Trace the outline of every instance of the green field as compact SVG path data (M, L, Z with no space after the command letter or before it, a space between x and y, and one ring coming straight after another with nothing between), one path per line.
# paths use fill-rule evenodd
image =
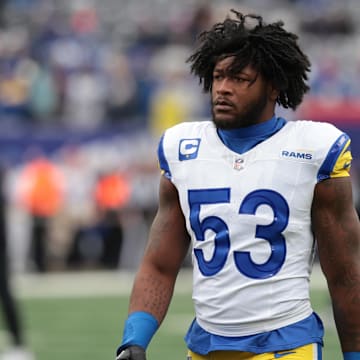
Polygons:
M131 277L118 277L113 274L104 273L100 276L95 274L58 276L23 280L18 286L18 292L19 302L26 327L28 341L36 356L36 360L73 360L84 359L89 360L114 359L114 351L121 337L123 321L126 315L129 291L131 286ZM184 334L193 316L189 287L190 281L188 274L179 283L167 317L148 349L148 360L185 360L186 350L183 340ZM331 314L329 299L323 285L312 288L312 298L314 307L323 319L327 330L325 340L324 359L340 359L341 355ZM0 351L7 345L6 333L2 330L0 340Z

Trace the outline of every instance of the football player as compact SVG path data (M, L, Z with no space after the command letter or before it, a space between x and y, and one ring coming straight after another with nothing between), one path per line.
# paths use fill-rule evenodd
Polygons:
M150 231L148 245L134 283L122 342L117 351L117 359L144 360L146 348L165 316L173 294L175 280L190 246L192 250L193 266L193 297L196 315L185 337L189 360L266 360L278 358L312 360L321 359L324 332L322 321L312 308L309 293L309 284L316 244L322 269L326 277L343 354L346 360L360 360L360 230L358 217L353 205L352 189L349 171L352 159L349 136L331 124L300 120L288 121L275 114L276 104L295 110L308 90L307 77L311 64L299 46L297 36L285 30L282 21L266 24L260 16L232 11L233 15L201 34L199 46L189 59L192 72L199 78L204 90L212 95L212 121L186 122L166 130L159 144L158 155L163 175L160 180L159 207Z

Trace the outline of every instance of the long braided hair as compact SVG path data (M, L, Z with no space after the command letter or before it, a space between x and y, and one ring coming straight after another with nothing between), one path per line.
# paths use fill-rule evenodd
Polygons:
M310 89L307 83L307 74L310 70L311 65L308 58L299 47L297 35L283 29L284 23L280 21L265 25L261 16L252 14L245 15L235 10L230 11L236 15L235 19L228 17L223 22L215 24L209 31L202 32L199 36L199 47L187 60L191 65L191 72L198 77L204 91L209 92L212 87L214 65L219 61L230 56L235 56L229 72L235 75L248 65L253 67L280 92L276 102L285 108L295 109L301 102L305 93Z

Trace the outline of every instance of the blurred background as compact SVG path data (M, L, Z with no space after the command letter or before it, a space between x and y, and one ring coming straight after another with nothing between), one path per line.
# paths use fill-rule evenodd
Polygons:
M333 122L352 137L354 188L357 202L357 165L360 153L360 6L357 0L285 0L253 1L151 0L1 0L0 5L0 164L2 169L3 199L12 269L17 271L43 272L90 268L136 269L145 244L147 229L156 208L158 176L156 150L159 137L165 128L181 121L206 119L209 115L209 99L201 92L196 79L190 76L186 60L193 48L197 34L225 16L232 7L245 12L260 12L268 22L283 19L287 29L299 34L301 45L309 55L313 65L310 79L311 91L296 113L279 110L278 114L291 120L299 118Z
M300 43L312 61L311 90L296 113L278 109L278 114L291 120L308 119L332 122L352 137L354 194L354 202L359 208L360 110L360 5L358 0L270 0L229 1L181 0L0 0L0 178L1 182L0 211L10 267L14 274L30 274L30 282L20 282L19 293L24 289L32 294L39 287L49 295L58 289L55 277L45 276L104 270L130 272L137 268L145 246L148 228L156 211L159 174L156 155L157 144L163 129L182 121L200 120L209 118L209 97L202 93L197 80L192 77L185 61L193 49L197 34L223 18L232 7L243 12L261 13L267 22L283 19L287 29L300 35ZM41 317L44 306L26 304L35 316ZM130 287L129 279L117 285L118 278L108 287ZM32 342L36 346L46 348L48 340L40 340L40 336ZM76 293L78 277L68 290ZM39 358L50 359L49 350L46 356L39 350ZM103 291L107 282L100 277ZM87 343L87 359L92 359ZM94 277L90 277L87 284L93 284ZM67 359L79 358L66 354ZM48 324L44 318L44 330Z

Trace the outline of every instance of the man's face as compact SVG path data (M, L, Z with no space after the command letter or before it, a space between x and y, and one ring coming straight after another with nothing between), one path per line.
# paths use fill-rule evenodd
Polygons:
M242 71L236 74L229 72L229 69L235 57L228 57L217 62L214 69L212 87L212 114L214 123L218 128L225 129L235 129L259 123L268 120L274 115L275 99L271 97L272 92L270 86L256 70L248 64Z

